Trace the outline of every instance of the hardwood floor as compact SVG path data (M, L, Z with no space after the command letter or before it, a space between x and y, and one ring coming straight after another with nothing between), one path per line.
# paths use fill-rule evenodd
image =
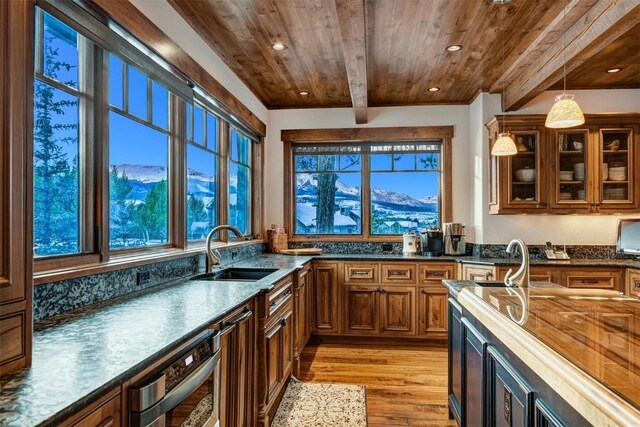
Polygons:
M445 346L429 347L425 345L400 347L383 346L318 343L311 342L304 350L301 359L300 379L304 381L361 384L366 385L367 407L369 427L382 426L456 426L455 421L448 419L447 393L447 350Z

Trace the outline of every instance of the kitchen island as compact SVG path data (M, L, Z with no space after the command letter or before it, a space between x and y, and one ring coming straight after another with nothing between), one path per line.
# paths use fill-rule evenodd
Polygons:
M531 287L527 288L481 287L470 281L443 281L449 292L449 404L451 413L461 425L537 425L570 425L627 426L640 425L640 301L626 297L617 292L591 289L568 289L560 287Z

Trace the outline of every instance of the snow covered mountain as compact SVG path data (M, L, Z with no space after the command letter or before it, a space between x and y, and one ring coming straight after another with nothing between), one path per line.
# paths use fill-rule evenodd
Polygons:
M372 201L382 204L412 207L415 208L433 208L438 202L438 196L428 196L421 199L416 199L406 194L386 190L377 188L373 188L371 196ZM317 182L311 174L298 174L296 178L296 191L298 195L315 195L317 187ZM344 183L338 180L336 183L336 196L347 198L360 197L360 189Z

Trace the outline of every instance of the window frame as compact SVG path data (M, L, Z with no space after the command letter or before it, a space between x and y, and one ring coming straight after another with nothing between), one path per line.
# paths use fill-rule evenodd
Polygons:
M453 126L428 126L424 127L355 128L333 129L302 129L281 131L281 137L284 147L284 202L285 226L289 233L289 240L294 242L313 241L349 241L360 240L390 242L402 241L402 235L371 234L370 160L368 155L363 155L362 160L361 206L362 212L361 233L348 235L334 234L295 234L295 211L296 206L295 187L296 182L293 149L296 144L355 144L388 142L393 143L413 143L437 139L442 140L440 171L441 169L439 214L440 222L450 222L452 218L452 163L451 144L454 133Z
M75 31L89 48L89 52L79 53L79 84L77 89L62 85L66 93L81 91L83 78L91 77L91 90L83 105L78 107L81 121L79 144L86 148L88 159L79 166L80 182L87 181L79 190L84 199L79 207L81 226L79 242L90 250L78 253L38 257L34 259L34 283L41 284L198 254L204 249L204 240L188 241L186 218L187 201L186 196L187 138L186 103L197 104L203 109L205 128L208 114L214 116L217 122L217 156L218 224L228 223L227 206L227 153L230 143L230 126L259 144L253 145L251 152L251 191L249 220L252 233L241 239L229 239L228 233L223 232L213 244L218 247L252 244L263 241L262 228L263 209L260 201L262 197L262 167L264 148L262 130L259 136L239 118L234 109L229 108L198 85L191 84L184 74L177 74L168 80L164 78L169 68L179 73L183 71L167 66L166 60L148 54L148 48L132 36L119 32L113 37L125 39L113 42L103 37L111 30L91 16L83 14L75 3L54 3L50 0L39 0L36 6L36 16L47 13ZM109 115L111 111L149 127L167 134L168 243L120 249L109 247ZM128 112L126 66L133 66L147 76L148 92L146 121ZM123 62L123 105L119 107L109 104L109 57L112 53ZM155 124L150 110L153 103L153 82L164 86L168 93L168 121L166 130ZM35 54L34 77L57 87L58 83L47 77L37 73L42 50L37 38L43 34L36 25L43 27L43 18L35 18L32 22L37 35L31 48ZM181 82L192 96L185 98L184 92L174 92L176 82ZM207 147L207 135L204 131L202 145L193 143L197 148ZM147 62L137 65L133 58L145 57ZM244 118L246 112L240 110L239 115ZM122 40L132 43L124 47Z

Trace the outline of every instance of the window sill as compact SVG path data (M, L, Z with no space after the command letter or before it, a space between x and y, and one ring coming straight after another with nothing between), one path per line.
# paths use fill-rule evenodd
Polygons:
M200 245L194 245L186 249L180 249L172 248L146 252L144 254L112 256L108 262L100 262L65 268L48 270L35 273L33 277L33 284L37 286L59 281L93 275L140 266L166 261L189 257L200 254L204 254L205 248L204 242ZM265 241L261 239L255 239L253 240L214 244L215 249L223 249L249 245L252 244L264 243Z

